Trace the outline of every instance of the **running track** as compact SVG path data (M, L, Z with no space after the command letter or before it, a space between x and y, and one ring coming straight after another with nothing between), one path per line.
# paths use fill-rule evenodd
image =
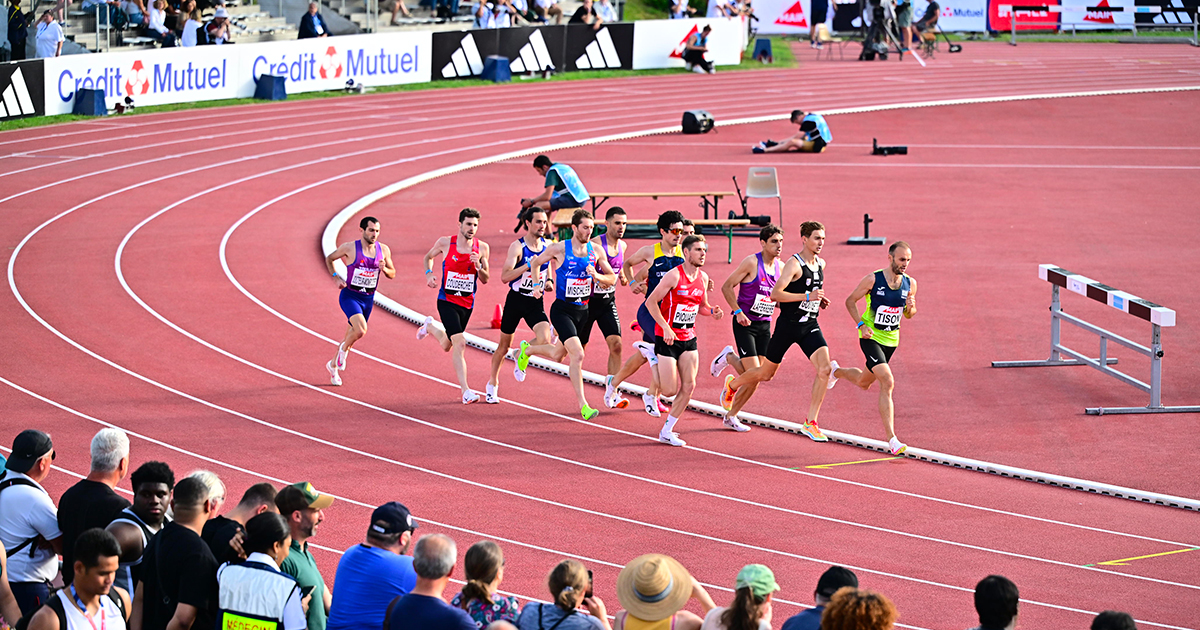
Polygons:
M221 474L234 496L256 480L308 480L339 497L314 543L341 550L359 541L368 506L400 498L425 522L422 531L448 531L465 547L482 536L502 541L509 559L505 589L526 597L544 597L543 575L562 556L580 557L596 571L597 590L617 610L611 584L624 561L650 550L674 554L723 601L737 568L750 561L772 565L784 587L776 614L780 620L808 601L817 575L830 562L854 567L866 585L896 599L906 628L959 628L973 625L969 590L982 574L1003 572L1022 586L1024 627L1083 627L1092 612L1111 607L1132 611L1144 627L1192 627L1200 596L1195 559L1085 568L1084 564L1194 547L1200 539L1193 514L908 462L889 462L884 476L790 469L808 445L762 429L736 439L693 422L690 449L672 450L650 444L651 423L630 414L598 425L578 422L561 403L569 390L562 379L533 373L527 388L505 387L506 405L464 409L456 403L447 359L410 339L413 327L377 314L340 390L321 385L331 344L315 335L340 335L330 281L320 271L317 237L332 214L364 194L406 177L463 161L563 141L675 124L680 110L703 106L721 119L776 114L801 104L817 109L955 98L1198 85L1200 58L1188 47L975 45L930 65L806 63L799 70L652 77L580 83L568 98L559 83L383 95L115 119L0 134L0 203L6 207L3 237L11 249L3 338L12 351L0 358L7 436L28 425L53 431L62 471L86 472L88 437L105 421L135 433L134 460L165 459L181 472L204 466ZM383 241L414 252L454 222L454 204L386 224ZM401 290L391 296L416 308L429 308L430 294ZM831 446L816 461L850 461L864 452ZM475 202L509 229L510 208ZM73 479L57 473L48 485L56 497ZM483 360L472 352L473 382L482 383ZM318 557L331 580L336 555ZM414 266L411 252L400 259L404 271Z

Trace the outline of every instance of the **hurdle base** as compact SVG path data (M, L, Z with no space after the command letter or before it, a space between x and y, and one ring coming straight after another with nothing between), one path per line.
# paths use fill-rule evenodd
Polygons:
M1075 359L1060 359L1058 360L1042 360L1020 361L995 361L991 362L991 367L998 368L1022 367L1058 366L1091 365ZM1118 359L1109 357L1106 362L1107 365L1113 365L1118 364ZM1100 359L1090 359L1095 363L1099 363Z
M847 244L854 245L884 245L886 242L886 237L850 237L847 242Z
M1158 407L1126 407L1106 408L1102 407L1094 408L1086 408L1086 414L1099 416L1106 415L1152 414L1159 413L1200 413L1200 406L1160 406Z

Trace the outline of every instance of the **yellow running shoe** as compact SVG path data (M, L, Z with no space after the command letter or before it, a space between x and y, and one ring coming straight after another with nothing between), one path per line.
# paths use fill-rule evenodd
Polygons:
M801 425L801 433L813 440L817 442L827 442L828 438L821 430L815 422L807 422L807 421Z
M581 415L584 420L590 420L594 418L599 414L598 410L589 406L585 404L581 408Z

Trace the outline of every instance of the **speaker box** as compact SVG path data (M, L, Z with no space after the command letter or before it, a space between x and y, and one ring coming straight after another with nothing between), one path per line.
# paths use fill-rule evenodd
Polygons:
M682 131L686 134L693 134L706 133L712 129L714 125L714 120L709 112L701 110L690 110L683 113L682 122Z

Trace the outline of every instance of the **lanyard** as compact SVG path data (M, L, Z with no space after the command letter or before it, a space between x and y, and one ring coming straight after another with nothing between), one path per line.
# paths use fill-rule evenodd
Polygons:
M75 603L78 605L82 612L83 616L91 626L93 630L97 630L96 626L92 620L88 615L86 606L79 597L75 588L74 584L69 586L69 587ZM102 604L99 604L101 623L99 630L105 630L106 622L104 609Z

